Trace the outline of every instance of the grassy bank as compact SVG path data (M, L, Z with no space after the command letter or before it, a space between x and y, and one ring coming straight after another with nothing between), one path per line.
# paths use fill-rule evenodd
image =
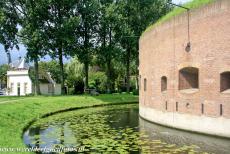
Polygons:
M73 108L93 106L98 105L122 103L133 102L137 102L139 97L135 96L126 94L118 94L116 95L102 95L93 97L91 96L67 96L47 97L43 96L37 97L24 97L20 98L16 97L0 97L0 147L25 147L21 137L24 128L32 121L46 114L59 111ZM1 102L5 102L2 105Z
M179 7L175 7L174 9L167 14L161 18L155 23L151 25L148 27L147 28L142 34L142 36L146 33L150 31L155 28L155 27L160 25L167 21L168 21L174 17L180 15L188 10ZM208 4L217 1L215 0L193 0L190 2L188 2L183 5L185 7L191 9L196 9Z

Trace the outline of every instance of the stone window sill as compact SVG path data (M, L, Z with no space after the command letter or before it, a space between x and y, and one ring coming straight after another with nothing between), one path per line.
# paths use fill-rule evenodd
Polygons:
M193 88L189 89L186 89L180 90L179 89L180 93L189 94L193 94L199 92L199 89L197 88Z
M230 94L230 89L228 89L221 92L223 94Z

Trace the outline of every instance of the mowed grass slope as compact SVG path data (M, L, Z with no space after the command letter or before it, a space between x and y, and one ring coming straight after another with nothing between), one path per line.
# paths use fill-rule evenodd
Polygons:
M0 103L3 103L7 101L16 100L25 98L25 97L21 97L13 96L9 97L7 96L0 96ZM26 97L26 98L27 98L28 97Z
M151 31L152 29L159 25L160 25L165 22L168 21L174 17L179 15L187 11L188 10L179 7L175 7L174 9L167 14L161 18L155 23L153 24L148 27L147 28L142 34L143 37L144 33ZM183 6L190 9L194 9L199 8L203 6L216 1L217 0L191 0L193 1L184 4Z
M72 108L82 107L98 105L122 103L134 102L138 102L138 97L133 95L123 94L116 94L112 95L102 95L93 97L85 95L81 96L65 96L47 97L43 96L35 97L25 97L21 98L17 97L0 97L0 102L10 100L14 100L13 102L9 102L0 104L0 147L26 147L23 142L22 137L23 129L32 121L40 117L45 114ZM19 101L15 101L16 98Z

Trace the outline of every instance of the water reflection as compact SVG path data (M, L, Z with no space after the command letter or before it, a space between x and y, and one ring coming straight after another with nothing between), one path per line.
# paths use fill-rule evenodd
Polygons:
M110 111L110 115L107 119L108 124L113 128L118 129L122 127L122 128L129 127L133 128L137 128L139 124L139 112L138 108L130 108L128 109L123 111L123 112L119 110L115 111L114 109L111 114L111 112Z
M153 153L153 152L172 153L170 152L179 153L195 152L199 153L204 151L206 152L222 154L229 153L230 149L230 140L212 137L181 131L160 126L149 122L139 118L138 105L123 105L121 106L117 106L98 108L93 110L91 109L84 109L80 111L73 111L59 114L40 120L30 127L24 134L23 138L26 145L30 147L50 148L61 147L75 147L86 146L86 149L92 152L98 152L102 153L109 150L116 153L124 153L128 151L130 153L144 153L148 152Z
M180 146L185 145L196 145L200 147L201 151L205 151L210 153L225 154L229 154L230 152L230 140L221 138L204 135L179 130L166 127L155 124L152 123L141 118L139 118L140 128L140 130L145 131L152 140L157 139L164 141L170 144L176 144Z

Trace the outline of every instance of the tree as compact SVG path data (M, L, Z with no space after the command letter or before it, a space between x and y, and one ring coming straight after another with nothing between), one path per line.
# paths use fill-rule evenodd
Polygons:
M4 44L3 45L5 49L5 52L7 52L8 58L8 63L12 62L11 61L9 50L9 49L13 49L13 47L16 47L18 49L19 49L18 42L16 35L18 31L18 30L17 26L19 21L17 12L13 11L14 9L14 5L8 0L1 0L0 3L0 44Z
M170 10L170 6L165 3L168 1L164 0L151 0L141 1L131 0L127 0L125 1L118 1L117 3L118 7L117 11L119 19L117 23L119 23L116 29L116 37L125 51L123 54L124 59L123 60L126 67L126 88L128 93L130 90L130 64L132 59L136 61L136 75L138 71L138 49L139 51L138 41L142 32L146 29L147 26L155 22L156 21Z
M89 67L92 57L93 53L95 50L95 42L97 35L96 31L98 27L99 6L99 1L97 0L79 0L78 3L78 12L81 16L81 20L78 30L80 36L78 39L79 48L76 49L76 54L80 62L82 62L84 65L84 77L85 75L84 84L86 90L88 87L88 77Z
M64 71L63 56L69 55L72 52L76 42L76 31L79 24L79 16L77 12L77 4L76 6L77 1L73 0L52 0L48 1L44 0L40 0L39 9L41 9L40 22L43 23L42 30L47 37L48 38L45 37L44 47L48 53L52 58L58 58L59 62L60 73L61 87L61 93L64 94L65 92L64 82L65 78L64 75Z
M3 44L8 55L8 63L10 63L10 54L8 50L10 48L12 49L15 45L18 50L19 48L17 44L18 44L18 37L15 36L23 37L22 38L24 44L28 47L28 51L27 55L30 59L34 60L36 73L35 78L36 94L40 94L39 84L38 79L38 59L39 53L38 53L41 48L40 44L42 44L41 39L38 39L39 35L39 32L38 27L39 21L37 21L36 15L37 15L34 7L37 5L31 0L30 1L18 0L12 1L8 0L4 0L0 2L0 8L1 6L0 13L0 26L1 24L0 33L0 43L2 43ZM18 29L20 29L19 25L24 27L23 28L23 35L19 35L18 33Z
M7 71L9 70L9 66L5 64L4 65L0 65L0 90L2 87L1 88L2 84L5 85L7 84Z
M32 22L28 22L24 28L23 26L22 33L23 36L22 40L24 44L27 48L27 58L32 61L34 62L35 76L35 80L34 80L36 91L35 89L35 94L38 95L42 94L41 93L40 91L39 76L39 64L38 62L41 56L42 58L46 53L44 50L43 43L45 39L44 38L44 33L40 31L40 27L38 25L38 28L34 22L36 22L36 17ZM24 21L26 21L25 19Z
M115 12L117 6L115 5L117 4L112 1L101 1L100 6L100 14L98 28L99 26L98 37L99 35L98 43L100 47L99 48L97 54L98 60L105 68L107 78L107 82L106 86L109 93L115 90L115 71L113 67L113 60L118 56L120 51L119 46L116 41L114 35L114 27L116 26L117 22L117 18Z
M57 83L61 83L61 73L62 73L60 69L59 64L57 61L53 60L52 60L48 62L39 62L39 68L40 70L44 70L46 72L50 72L52 79ZM66 72L64 69L64 76L66 76Z
M19 24L22 28L22 32L19 37L22 37L23 43L27 46L28 50L28 58L34 61L35 65L36 75L35 85L39 85L38 80L38 62L39 58L43 56L48 52L53 58L58 57L61 72L61 81L62 93L64 93L64 76L63 55L67 55L71 51L72 47L75 42L75 35L73 35L76 31L76 26L77 28L79 19L78 15L76 12L77 7L75 0L62 1L58 0L49 0L51 1L41 0L36 1L34 0L13 0L15 1L8 0L4 0L4 3L0 3L5 7L3 8L10 8L5 11L0 11L6 14L10 11L10 15L7 16L6 21L10 20L11 18L13 22L17 30L18 30L16 26ZM15 22L14 18L19 19L18 22ZM39 86L35 86L38 87L36 91L39 93ZM4 21L5 18L1 18L1 21ZM13 39L8 39L12 42ZM13 31L15 35L16 32ZM7 28L3 28L4 30Z
M39 66L38 62L40 58L47 54L44 44L45 46L48 37L47 36L44 30L44 14L43 10L44 8L44 4L42 1L38 1L28 0L30 1L22 0L16 0L14 4L14 8L17 13L19 16L21 22L20 23L21 28L20 35L19 35L22 41L27 48L27 57L29 60L34 62L34 73L35 77L34 81L35 87L36 88L35 92L36 96L41 94L40 90L39 81Z
M139 51L138 53L139 48L139 44L138 40L139 40L142 33L147 27L154 23L159 19L170 11L172 7L166 2L171 2L171 0L149 0L143 1L137 0L135 6L136 4L136 8L137 12L133 17L131 26L134 31L136 37L136 42L134 56L135 61L136 65L136 81L137 81L136 85L138 85L138 77L139 55Z
M125 67L126 90L130 92L130 76L135 74L138 81L138 41L142 32L149 25L157 20L163 15L167 13L170 9L165 0L148 0L142 1L138 0L122 0L120 1L108 0L33 0L2 0L0 3L0 41L5 47L6 51L11 48L17 45L19 36L28 50L27 58L35 63L35 68L37 93L39 93L39 84L38 80L39 64L39 59L48 54L54 59L58 59L59 70L56 63L51 65L45 65L52 74L61 84L63 95L64 91L64 84L66 79L63 61L63 56L77 56L80 63L84 63L84 89L88 88L89 68L92 62L92 59L96 57L99 64L106 73L106 86L108 92L114 90L115 79L118 77L123 77L123 75L116 75L122 71L117 71L116 63ZM73 74L72 79L76 78ZM123 71L125 69L119 69Z
M68 75L66 81L66 82L68 86L69 87L73 87L74 89L73 95L74 94L83 93L84 89L83 77L84 75L84 67L82 63L80 63L77 57L74 57L66 66L66 72Z

